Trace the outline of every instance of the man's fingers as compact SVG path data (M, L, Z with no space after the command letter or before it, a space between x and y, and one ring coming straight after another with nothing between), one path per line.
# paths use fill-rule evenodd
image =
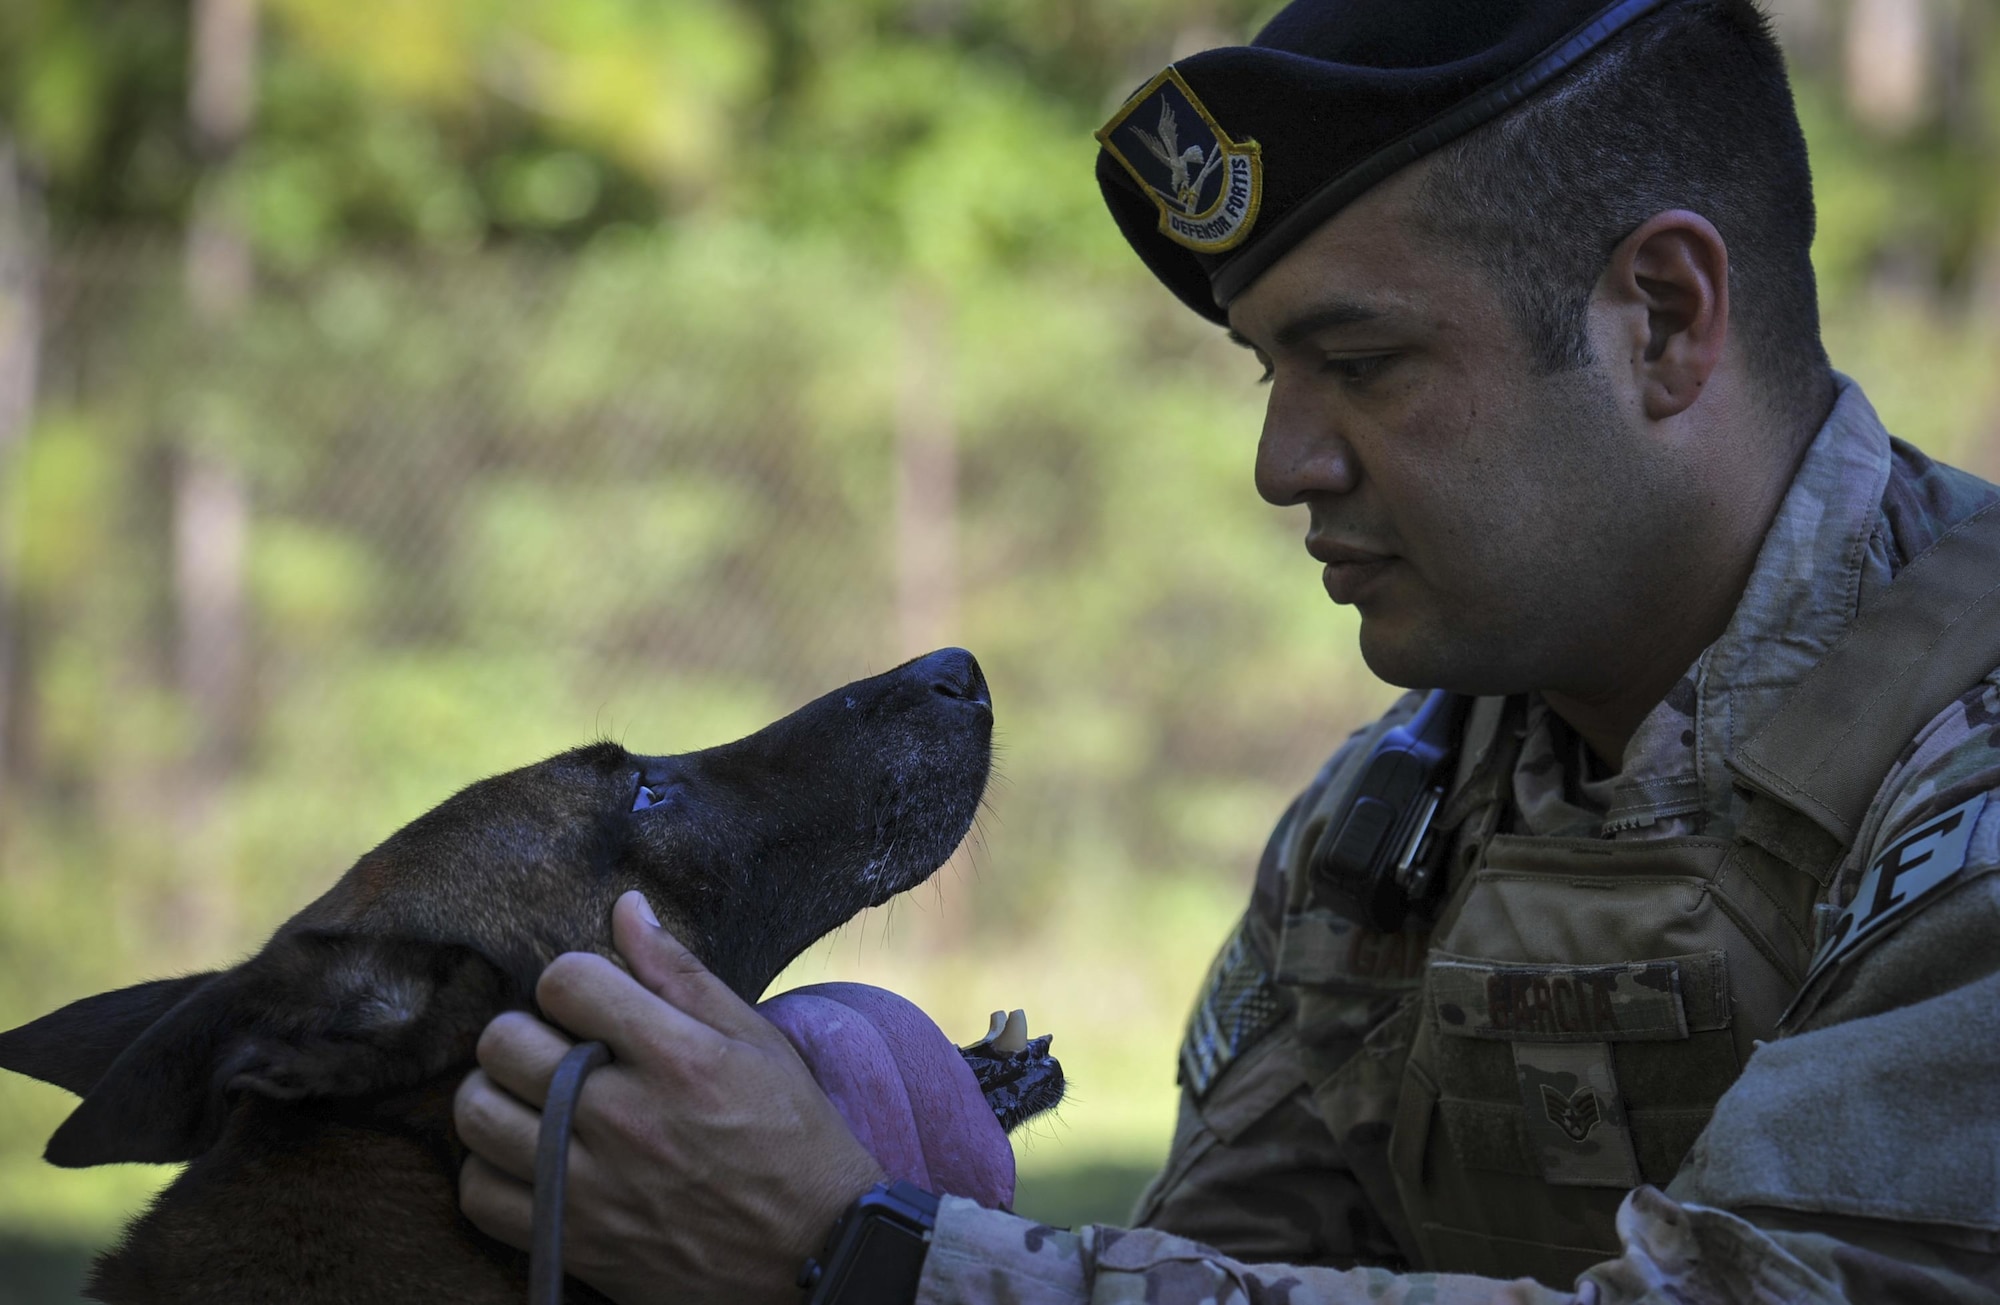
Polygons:
M658 924L643 894L633 890L620 897L613 910L613 942L635 978L651 992L724 1034L754 1043L768 1044L774 1036L782 1043L782 1035L709 970L678 939Z
M466 1146L498 1173L505 1173L522 1183L532 1183L541 1116L495 1084L482 1070L473 1070L460 1085L455 1098L453 1115L459 1136Z
M611 961L593 953L564 953L546 967L537 983L536 998L546 1016L580 1041L599 1040L608 1044L616 1061L639 1062L658 1069L700 1062L720 1051L725 1041L714 1029L659 998Z
M554 1029L525 1011L509 1011L495 1017L484 1029L475 1048L478 1064L492 1080L511 1094L539 1110L545 1105L547 1088L557 1065L573 1044Z
M461 1169L459 1182L460 1208L474 1226L495 1239L524 1250L530 1246L533 1200L531 1187L514 1179L476 1153L468 1157Z

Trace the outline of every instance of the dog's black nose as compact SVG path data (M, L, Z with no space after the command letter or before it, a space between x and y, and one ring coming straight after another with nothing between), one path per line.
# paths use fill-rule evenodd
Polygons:
M970 702L991 709L989 690L978 663L971 653L961 648L946 648L920 659L911 666L912 674L926 678L932 690L946 697Z

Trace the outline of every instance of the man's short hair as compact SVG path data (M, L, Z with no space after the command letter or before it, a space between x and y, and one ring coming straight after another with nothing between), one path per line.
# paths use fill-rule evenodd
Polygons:
M1622 239L1658 212L1682 207L1702 214L1716 226L1730 251L1731 324L1770 403L1781 411L1808 407L1827 390L1829 365L1820 340L1816 281L1809 255L1816 225L1810 168L1782 56L1767 19L1751 0L1695 0L1669 7L1635 24L1527 103L1438 151L1417 202L1421 218L1492 276L1544 368L1560 372L1592 360L1585 325L1588 301L1611 253Z

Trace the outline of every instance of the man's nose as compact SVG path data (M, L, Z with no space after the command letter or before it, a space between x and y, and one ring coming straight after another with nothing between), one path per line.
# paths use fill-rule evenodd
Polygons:
M1353 449L1334 420L1318 408L1280 390L1274 382L1258 447L1255 475L1258 492L1270 504L1286 507L1319 495L1352 493L1361 473Z

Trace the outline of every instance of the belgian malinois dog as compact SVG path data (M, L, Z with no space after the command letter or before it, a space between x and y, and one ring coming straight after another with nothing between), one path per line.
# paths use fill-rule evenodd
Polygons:
M529 1008L539 972L565 950L611 951L609 911L623 891L643 890L661 921L742 997L752 1001L793 957L856 913L921 883L955 850L972 822L988 779L992 720L987 686L973 656L953 648L838 690L737 743L678 756L640 756L603 741L473 784L387 839L237 967L150 982L79 1001L0 1037L0 1066L67 1088L83 1099L46 1146L57 1166L186 1162L187 1168L96 1263L87 1292L102 1302L352 1302L438 1300L514 1305L525 1297L526 1256L480 1235L458 1212L451 1102L485 1024L504 1009ZM571 1300L601 1299L572 1281Z

